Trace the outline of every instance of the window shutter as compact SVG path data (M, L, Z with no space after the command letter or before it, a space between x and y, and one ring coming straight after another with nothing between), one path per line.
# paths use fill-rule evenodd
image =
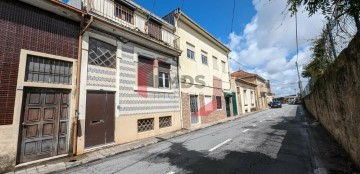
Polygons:
M158 24L150 20L148 22L148 33L153 37L159 40L162 40L162 35L161 26Z
M168 73L170 73L170 64L168 64L163 62L159 62L159 67L158 68L159 72Z
M153 65L154 61L151 59L146 58L142 57L139 57L138 60L138 86L143 86L154 87L154 78Z

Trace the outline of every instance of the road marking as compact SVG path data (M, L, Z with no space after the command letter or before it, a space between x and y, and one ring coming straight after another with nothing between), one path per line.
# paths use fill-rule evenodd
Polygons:
M255 125L254 123L253 127L257 126Z
M209 150L211 152L222 146L232 140L233 139L228 139L223 142L214 147Z
M166 174L175 174L175 172L171 171Z
M262 120L259 122L263 122L263 120Z
M247 129L242 132L246 132L250 129Z

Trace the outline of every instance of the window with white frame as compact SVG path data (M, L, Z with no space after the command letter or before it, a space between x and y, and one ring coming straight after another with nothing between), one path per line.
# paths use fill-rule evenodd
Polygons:
M251 105L254 106L254 92L252 90L250 93L251 101Z
M187 57L191 59L195 59L195 47L189 43L187 43Z
M165 63L161 62L157 63L159 64L158 68L159 72L158 83L159 81L159 88L170 88L169 80L170 78L169 73L170 75L170 66L171 68L170 64Z
M217 57L214 57L213 55L213 69L219 70L218 69L218 61Z
M226 65L225 61L221 61L222 68L222 72L227 72L226 69Z
M217 109L222 109L222 105L221 96L216 96L216 99Z
M208 111L212 111L213 110L212 101L212 96L205 96L205 110Z
M201 59L203 64L208 65L208 62L207 53L203 51L201 51Z
M248 95L247 97L247 90L243 90L244 102L244 106L245 106L249 105L246 103L248 102L247 99Z

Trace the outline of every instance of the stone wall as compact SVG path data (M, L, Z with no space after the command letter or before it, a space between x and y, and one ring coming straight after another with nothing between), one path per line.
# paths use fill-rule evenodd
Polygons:
M345 50L344 49L336 60L328 69L321 78L320 77L312 89L311 94L305 97L304 100L306 107L311 114L315 116L321 123L335 138L343 147L348 152L355 163L360 167L360 33L358 33Z

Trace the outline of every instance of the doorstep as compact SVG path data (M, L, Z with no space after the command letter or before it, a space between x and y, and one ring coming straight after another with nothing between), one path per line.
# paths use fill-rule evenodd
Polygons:
M238 119L260 112L265 110L257 111L241 115L235 117L231 117L221 120L217 122L205 124L201 124L194 127L188 129L184 129L160 135L153 137L135 141L129 143L116 145L100 147L97 148L92 151L76 156L66 156L58 159L54 159L49 161L45 161L41 162L41 166L37 163L29 165L22 165L15 168L15 171L10 172L7 174L28 173L26 174L37 173L51 173L60 172L74 167L93 162L110 157L115 155L133 150L153 144L163 141L189 133L219 124Z

